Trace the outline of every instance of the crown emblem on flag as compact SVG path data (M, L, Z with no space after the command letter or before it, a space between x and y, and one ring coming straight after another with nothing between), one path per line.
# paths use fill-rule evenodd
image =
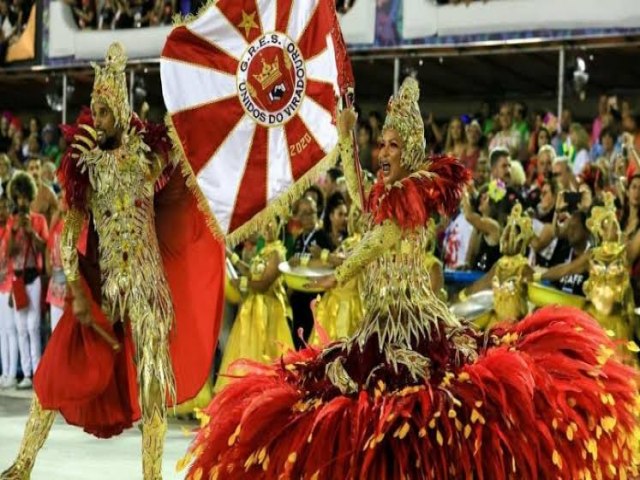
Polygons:
M257 75L252 76L260 83L263 90L269 87L281 77L281 72L279 66L279 60L276 56L273 63L267 63L263 57L262 62L263 67L261 73Z

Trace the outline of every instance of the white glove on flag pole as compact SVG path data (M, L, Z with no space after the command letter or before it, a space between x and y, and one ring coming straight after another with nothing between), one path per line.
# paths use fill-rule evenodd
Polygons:
M353 85L351 70L332 0L218 0L210 3L194 18L174 28L168 38L161 58L161 75L163 94L173 135L187 158L202 196L201 201L211 214L214 226L232 243L259 229L288 207L316 176L337 159L336 101Z

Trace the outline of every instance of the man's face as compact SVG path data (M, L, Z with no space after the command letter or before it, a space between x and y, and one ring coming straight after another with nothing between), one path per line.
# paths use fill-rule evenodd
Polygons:
M7 118L5 116L1 116L0 119L0 130L4 132L7 132L9 127L9 123ZM2 2L0 2L0 14L4 14L2 12Z
M550 211L554 206L556 202L555 196L551 187L547 182L541 187L541 195L539 205L540 210L545 213Z
M315 229L317 222L317 210L314 202L310 201L306 199L302 199L299 203L298 210L298 217L300 221L302 227L305 232L309 232Z
M567 163L559 162L552 165L552 175L555 182L558 190L565 190L570 187L569 174Z
M27 172L33 177L37 184L40 181L42 168L41 163L41 161L37 159L31 159L28 163L27 168Z
M492 172L492 177L495 179L501 180L506 183L508 183L511 177L510 172L510 162L508 156L501 156L497 162L494 166Z
M29 212L31 203L30 199L25 196L21 194L17 194L15 200L16 205L17 209L20 214L24 214Z
M607 152L612 152L613 150L615 145L615 141L613 137L609 135L604 135L602 138L602 145L603 149Z
M116 126L115 118L110 108L102 102L93 102L91 109L94 125L97 135L98 146L103 147L108 144L108 142L113 140L119 132L119 130Z
M48 145L54 144L53 143L55 138L54 136L54 132L51 130L46 130L43 135L43 141Z

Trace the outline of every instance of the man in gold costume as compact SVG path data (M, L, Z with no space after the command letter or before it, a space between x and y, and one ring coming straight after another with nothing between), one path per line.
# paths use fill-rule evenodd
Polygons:
M144 480L160 480L167 406L193 398L207 378L216 342L217 326L223 295L223 247L207 227L204 215L198 209L197 191L189 187L178 165L183 158L172 149L165 127L142 122L131 110L128 100L125 71L127 59L122 45L115 43L109 48L104 68L96 65L90 116L85 112L75 126L62 127L71 146L62 163L60 176L66 193L69 210L62 237L62 258L71 294L63 316L44 355L34 382L35 394L20 451L13 466L0 476L1 480L28 479L38 452L45 441L58 410L69 424L73 424L100 438L115 436L141 418L143 469Z

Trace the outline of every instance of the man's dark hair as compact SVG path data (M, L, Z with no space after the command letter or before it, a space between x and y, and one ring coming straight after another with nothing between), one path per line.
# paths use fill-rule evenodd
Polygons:
M307 197L308 192L312 192L316 195L317 199L316 205L318 213L321 214L324 210L324 195L320 187L314 184L308 187L305 191L303 197Z
M334 168L330 168L327 172L327 176L334 182L343 177L344 175L342 171L340 169L333 167Z
M509 153L506 149L498 147L491 151L489 161L490 159L490 168L493 169L498 162L502 157L507 157L508 159L510 155Z
M361 122L359 122L358 126L358 130L365 130L368 134L370 138L371 139L372 139L373 133L371 126L367 123Z
M614 144L617 137L614 132L613 128L612 128L608 126L602 129L599 136L599 140L602 145L602 141L605 136L608 136L614 140Z

